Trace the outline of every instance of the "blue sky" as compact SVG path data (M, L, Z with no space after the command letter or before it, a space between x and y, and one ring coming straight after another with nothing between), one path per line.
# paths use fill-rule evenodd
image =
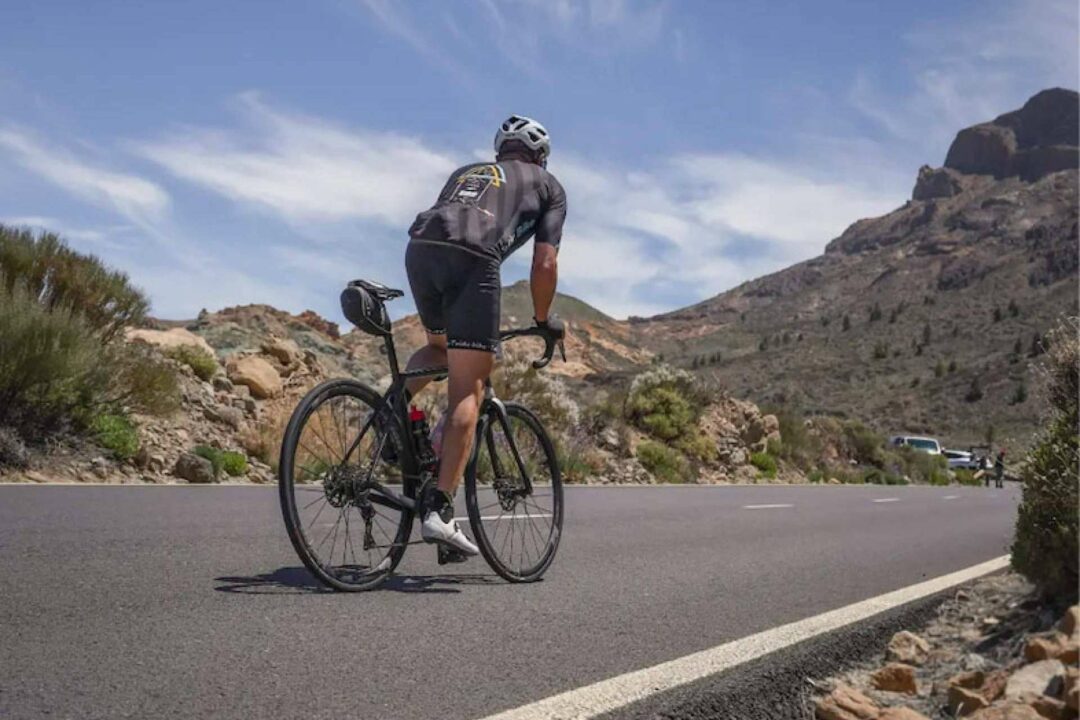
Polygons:
M337 292L353 276L404 284L404 232L415 213L430 204L450 169L488 154L495 127L509 113L529 114L546 124L553 137L552 170L568 189L570 211L561 258L561 287L616 316L651 314L696 302L741 282L813 256L855 219L888 211L907 200L920 164L939 165L956 130L1017 107L1046 86L1078 87L1078 18L1074 0L1010 0L1002 2L735 2L681 0L344 0L148 3L94 1L21 3L5 9L0 39L0 222L59 230L72 245L124 269L149 293L159 317L192 317L201 309L262 301L295 312L310 308L338 321ZM505 283L526 276L527 250L504 265Z

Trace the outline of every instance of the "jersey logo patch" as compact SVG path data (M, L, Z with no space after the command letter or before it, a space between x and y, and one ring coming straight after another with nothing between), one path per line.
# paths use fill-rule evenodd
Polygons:
M457 178L457 186L449 198L449 202L460 202L470 204L477 204L490 187L500 188L505 182L505 175L499 165L492 164L475 167Z

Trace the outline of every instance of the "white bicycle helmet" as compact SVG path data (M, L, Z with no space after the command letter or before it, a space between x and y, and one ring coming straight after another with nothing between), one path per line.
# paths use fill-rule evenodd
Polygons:
M527 117L514 115L503 122L496 134L494 142L494 150L498 153L506 142L512 140L519 140L531 150L539 154L541 162L545 161L550 153L550 143L549 136L545 128L539 123Z

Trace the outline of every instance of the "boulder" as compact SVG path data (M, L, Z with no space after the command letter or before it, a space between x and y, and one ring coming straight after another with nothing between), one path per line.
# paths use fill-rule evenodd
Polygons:
M1049 720L1065 720L1067 714L1066 703L1062 700L1042 695L1038 695L1024 694L1019 698L1020 702L1031 707L1040 716Z
M1055 631L1028 638L1024 648L1024 657L1027 662L1031 663L1043 660L1058 659L1065 663L1075 662L1077 651L1077 641L1060 632Z
M981 710L971 715L969 720L1044 720L1033 708L1025 704L1019 703L1010 703L992 707Z
M1037 93L1020 109L1000 116L991 122L977 125L960 131L948 151L945 166L961 173L991 175L998 179L1016 175L1029 183L1059 170L1075 168L1080 161L1078 133L1079 104L1076 91L1054 88Z
M987 707L991 704L976 690L950 684L947 693L947 704L949 711L958 716L965 716Z
M980 689L981 694L991 703L998 699L1004 694L1010 674L1005 670L998 670L988 675Z
M1025 181L1033 182L1052 173L1069 169L1076 169L1080 163L1080 150L1076 147L1058 146L1038 147L1017 152L1010 158L1009 174L1018 176Z
M217 482L213 466L210 461L192 453L188 452L180 455L173 471L174 475L196 484L209 484Z
M889 660L910 665L922 665L926 660L930 651L930 645L926 640L907 630L894 633L887 646L886 655Z
M261 347L264 352L273 357L286 366L303 361L304 357L304 353L297 343L290 339L272 338L262 343Z
M884 708L878 717L878 720L930 720L925 715L910 708L899 706L895 707Z
M1017 699L1024 693L1030 693L1036 695L1045 694L1055 696L1060 692L1060 688L1065 672L1065 667L1061 661L1053 659L1036 662L1026 665L1014 672L1008 681L1005 691L1006 698Z
M987 673L981 670L976 670L956 674L948 680L947 702L948 706L956 715L966 715L988 706L995 700L1001 696L1006 686L1007 678L1007 673L1001 670L991 673Z
M238 430L243 422L244 414L243 410L234 407L222 405L216 406L209 406L204 409L204 414L207 419L227 425L233 429Z
M226 364L226 369L230 380L235 384L248 387L255 398L266 399L281 395L283 388L281 377L272 365L260 356L250 356L231 357Z
M959 173L949 168L932 168L924 164L919 170L917 180L911 197L915 200L927 200L952 197L963 191Z
M212 385L214 390L222 392L231 392L234 387L232 382L224 375L219 374L212 377Z
M213 348L200 336L184 328L174 328L167 330L159 330L128 328L125 333L126 339L131 342L143 342L166 350L187 345L198 347L211 355L215 354Z
M930 720L926 716L912 709L905 707L890 707L882 710L881 714L879 715L878 720Z
M1016 137L1011 129L991 123L984 123L960 131L949 148L944 166L966 174L991 175L998 179L1008 176L1011 158L1017 149Z
M909 665L894 662L890 663L874 672L870 679L873 686L878 690L915 695L918 691L914 668Z
M871 699L859 691L841 683L830 693L816 701L815 716L818 720L877 720L880 716L880 709Z

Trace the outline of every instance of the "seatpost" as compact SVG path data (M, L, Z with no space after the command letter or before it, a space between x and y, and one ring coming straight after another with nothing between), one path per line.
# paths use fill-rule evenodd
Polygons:
M392 334L389 334L384 337L384 341L392 378L395 384L399 378L400 372L394 343Z

